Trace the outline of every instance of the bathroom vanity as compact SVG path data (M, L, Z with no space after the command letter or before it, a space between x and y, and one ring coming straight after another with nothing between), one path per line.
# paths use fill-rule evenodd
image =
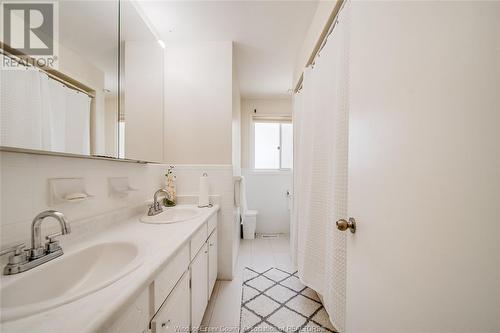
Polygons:
M204 209L188 205L180 205L179 212L194 211L194 216L175 223L144 223L140 221L141 215L114 224L107 229L80 237L71 242L63 243L64 255L32 270L14 275L2 277L2 332L91 332L141 333L146 332L189 332L200 325L217 277L217 225L219 205ZM25 283L31 292L27 293L14 286ZM16 311L16 307L25 311Z

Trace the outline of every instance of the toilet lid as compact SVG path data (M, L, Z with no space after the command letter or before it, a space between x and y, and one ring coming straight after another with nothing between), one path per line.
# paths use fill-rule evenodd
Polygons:
M245 216L249 217L252 216L256 216L258 213L258 211L256 210L247 210L245 214Z

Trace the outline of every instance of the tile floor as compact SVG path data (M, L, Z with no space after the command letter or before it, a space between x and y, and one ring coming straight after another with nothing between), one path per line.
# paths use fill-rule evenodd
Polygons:
M202 323L207 332L215 333L222 332L238 332L240 323L240 311L243 276L244 268L248 266L259 270L274 267L281 268L287 271L294 271L295 268L291 260L289 246L289 239L287 235L281 235L277 238L257 238L253 240L241 240L240 249L235 276L232 281L217 281Z

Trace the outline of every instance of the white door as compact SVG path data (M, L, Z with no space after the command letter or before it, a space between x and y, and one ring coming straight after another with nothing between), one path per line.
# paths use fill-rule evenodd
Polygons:
M500 231L500 44L500 4L496 2L352 2L350 27L349 164L349 215L357 219L357 234L347 233L347 304L346 331L350 333L397 333L500 332Z
M152 320L151 325L152 333L160 333L189 332L190 322L190 304L189 281L189 272L186 272L177 284L160 308Z
M205 243L191 263L191 320L193 331L197 331L202 321L203 317L208 301L208 245Z
M215 229L207 241L208 245L208 299L211 295L216 282L217 276L217 229Z

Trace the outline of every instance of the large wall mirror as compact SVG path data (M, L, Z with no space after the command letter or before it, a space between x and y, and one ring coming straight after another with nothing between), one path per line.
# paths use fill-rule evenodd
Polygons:
M132 1L122 1L120 8L120 82L119 149L119 156L124 158L157 162L163 161L163 120L164 72L163 68L164 62L164 46L149 23L138 2Z
M161 136L163 123L163 50L136 2L130 1L89 1L61 0L54 2L52 7L37 7L15 6L4 9L3 17L8 18L10 29L1 35L0 102L0 144L3 150L12 150L153 161L161 161L162 148L161 141L155 146L151 140ZM144 137L147 132L161 134Z

